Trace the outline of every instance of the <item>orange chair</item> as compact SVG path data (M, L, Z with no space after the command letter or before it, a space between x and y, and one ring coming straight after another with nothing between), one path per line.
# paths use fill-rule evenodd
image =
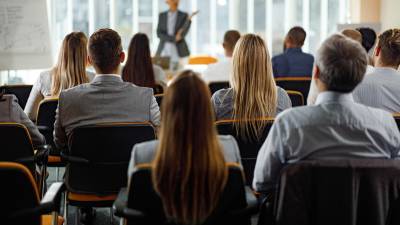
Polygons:
M292 107L301 106L305 105L305 101L302 93L297 91L287 90L286 91L292 103Z
M286 90L296 91L301 92L306 101L309 92L311 81L311 77L278 77L280 78L275 78L275 79L277 86L278 86ZM305 104L307 103L305 100Z
M2 180L0 196L1 202L0 210L1 224L14 225L20 224L43 225L57 224L59 225L63 224L63 218L58 215L61 197L61 194L64 188L64 184L60 182L52 184L46 193L46 195L40 200L39 190L31 173L28 168L19 163L7 162L0 162L0 180Z
M188 64L191 65L205 65L212 64L218 62L217 58L216 58L209 56L196 56L194 57L190 57L189 60Z

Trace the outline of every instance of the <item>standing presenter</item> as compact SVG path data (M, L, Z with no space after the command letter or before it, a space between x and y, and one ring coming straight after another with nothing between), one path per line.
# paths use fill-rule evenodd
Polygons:
M193 12L190 16L186 13L178 10L179 0L166 0L166 4L169 6L169 10L165 12L159 13L159 19L157 29L157 36L161 39L157 51L156 56L166 57L170 57L170 69L174 70L178 69L179 66L183 66L184 62L190 54L188 46L185 40L185 37L188 32L190 28L192 18L200 11Z

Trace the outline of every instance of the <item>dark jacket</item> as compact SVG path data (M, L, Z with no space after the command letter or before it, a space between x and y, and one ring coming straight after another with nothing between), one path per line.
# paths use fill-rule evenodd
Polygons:
M274 77L311 77L313 68L314 58L311 54L304 53L300 48L289 48L283 53L272 58L273 71Z
M168 35L168 11L159 14L159 20L157 28L157 36L161 39L156 53L157 56L160 56L164 48L166 42L175 42L177 47L178 55L181 57L186 57L190 55L190 52L187 44L184 38L188 32L191 24L191 22L188 18L188 14L178 10L177 13L177 17L174 36ZM176 43L175 36L180 29L183 29L182 38L183 39Z

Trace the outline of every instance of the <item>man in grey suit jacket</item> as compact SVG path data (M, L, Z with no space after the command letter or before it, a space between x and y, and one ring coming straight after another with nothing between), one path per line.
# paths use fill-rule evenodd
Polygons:
M160 116L159 107L155 99L151 88L139 87L127 82L123 82L118 72L120 63L124 61L125 56L121 44L121 39L117 32L110 29L100 29L91 36L89 42L89 61L96 70L96 75L92 82L87 84L83 84L61 92L59 98L59 103L56 115L54 138L55 143L58 148L64 148L66 147L73 129L82 126L110 122L139 122L150 121L157 127L160 122Z
M190 52L187 44L184 38L188 32L190 28L191 22L192 17L198 13L198 11L189 16L187 13L178 10L179 0L167 0L166 2L169 6L169 10L165 12L160 13L159 17L159 21L157 29L157 36L161 39L157 51L156 56L167 56L171 57L171 62L178 62L180 58L186 57L190 55Z

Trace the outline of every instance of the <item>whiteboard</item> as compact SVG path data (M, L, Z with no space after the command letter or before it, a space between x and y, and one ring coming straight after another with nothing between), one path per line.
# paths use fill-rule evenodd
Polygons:
M0 0L0 70L33 69L47 68L52 66L52 55L46 0Z

